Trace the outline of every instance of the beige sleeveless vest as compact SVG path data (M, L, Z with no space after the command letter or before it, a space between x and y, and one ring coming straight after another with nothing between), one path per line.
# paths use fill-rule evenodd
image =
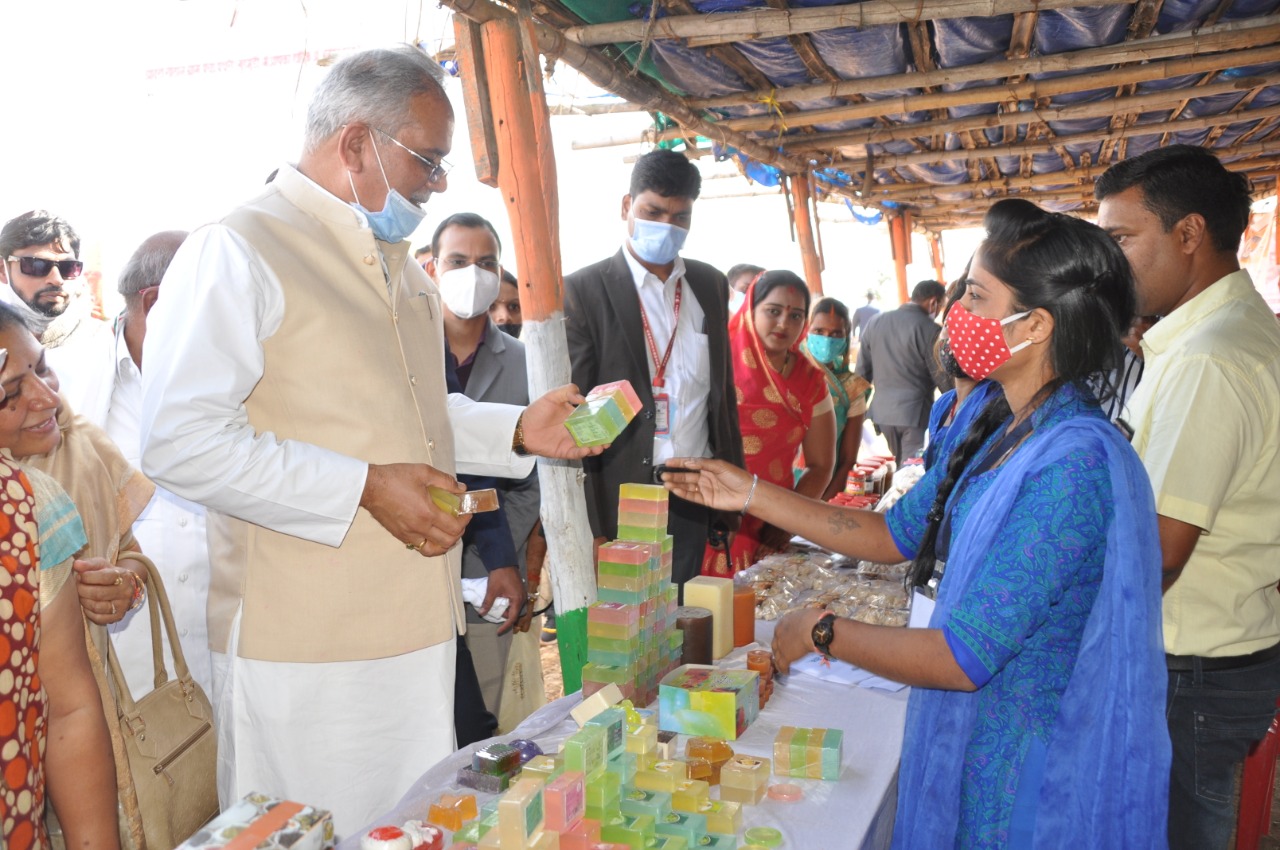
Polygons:
M258 439L304 441L371 463L420 462L453 473L454 451L444 378L442 313L438 293L418 264L407 261L408 243L378 244L353 210L289 168L283 168L263 196L230 214L222 223L244 238L280 280L286 305L282 325L264 344L265 366L261 380L244 403ZM460 561L457 547L445 557L425 558L407 549L363 509L358 509L349 531L337 549L211 512L208 525L214 572L210 590L210 636L213 647L225 646L237 605L243 604L238 654L253 659L299 662L349 661L393 656L448 641L464 627L459 585ZM389 294L377 248L382 247L392 283Z

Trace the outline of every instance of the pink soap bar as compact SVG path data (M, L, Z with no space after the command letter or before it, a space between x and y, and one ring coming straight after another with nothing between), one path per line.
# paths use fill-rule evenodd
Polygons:
M562 774L547 784L544 790L544 806L545 828L562 833L569 830L583 815L585 808L585 795L583 774L570 771Z
M631 408L633 416L639 413L643 407L638 395L628 379L595 386L587 395L588 400L596 396L613 394L621 396Z
M645 563L655 554L651 548L652 544L648 544L625 541L613 541L600 545L599 550L599 560L606 563L639 564Z
M600 841L601 825L597 820L583 818L566 830L560 832L560 844L561 850L589 850Z
M669 514L668 504L664 501L655 501L646 499L630 498L619 498L619 512L627 512L657 514Z
M589 622L606 623L622 625L627 625L639 622L640 611L638 606L622 603L598 602L592 604L588 609Z

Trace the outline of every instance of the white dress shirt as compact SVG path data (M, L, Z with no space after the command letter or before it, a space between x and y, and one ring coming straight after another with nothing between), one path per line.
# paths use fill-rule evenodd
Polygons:
M212 695L211 658L208 643L206 612L210 572L204 508L157 486L155 494L133 525L134 534L145 554L155 562L167 592L185 659L193 677L206 693ZM132 467L140 464L141 450L139 428L142 388L141 375L128 350L121 322L114 339L114 377L104 421L94 421L108 433ZM132 695L138 700L155 687L150 623L145 604L108 629ZM166 655L166 667L171 677L175 673L171 658Z
M367 462L306 442L278 439L273 433L257 433L249 421L244 402L264 373L263 342L277 332L285 312L284 294L277 277L237 233L216 223L191 233L165 275L220 281L198 291L199 322L158 299L144 347L147 376L143 388L142 420L143 472L202 505L282 533L331 546L340 545L358 509L368 469ZM508 445L492 439L491 429L466 427L466 418L498 407L452 393L447 399L453 427L457 473L524 478L533 468L535 457L516 458Z
M683 286L674 346L664 376L664 392L670 397L670 431L666 434L655 434L653 462L657 465L673 457L705 457L710 455L710 447L707 404L710 392L709 342L705 329L705 314L692 289L687 284ZM654 344L661 359L672 334L676 284L685 275L685 263L677 256L670 276L664 281L644 268L625 245L623 250L648 320ZM656 373L656 364L646 342L645 346L651 379Z

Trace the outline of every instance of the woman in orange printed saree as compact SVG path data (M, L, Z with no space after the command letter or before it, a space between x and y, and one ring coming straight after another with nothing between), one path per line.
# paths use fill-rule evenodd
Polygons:
M774 270L764 273L753 283L742 306L729 322L739 421L747 470L765 481L787 487L793 483L792 463L801 447L807 466L795 484L796 491L817 498L829 483L835 459L835 416L823 373L800 352L809 305L809 291L802 278L789 271ZM752 565L761 557L784 546L790 535L753 517L744 517L727 550L709 545L703 564L703 575L729 576Z

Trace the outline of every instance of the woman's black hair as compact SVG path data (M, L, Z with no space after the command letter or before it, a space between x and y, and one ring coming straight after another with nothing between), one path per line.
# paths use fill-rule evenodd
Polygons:
M1024 199L1007 199L994 204L983 219L987 235L975 257L989 273L1012 290L1014 312L1044 309L1055 321L1048 354L1055 377L1039 393L1035 402L1042 401L1067 382L1083 385L1088 376L1114 368L1124 333L1135 310L1134 284L1128 262L1113 239L1094 224L1067 215L1047 212ZM1002 392L991 399L953 451L929 514L927 526L907 578L908 586L924 586L934 573L938 529L955 485L982 445L1008 420L1012 413Z
M823 297L814 303L809 312L810 319L819 314L835 314L844 324L846 333L850 332L852 325L848 308L843 302L831 297Z
M764 272L755 282L751 306L753 310L773 290L780 287L790 287L803 294L804 301L804 310L807 317L809 311L811 295L806 283L799 275L787 270L772 270Z

